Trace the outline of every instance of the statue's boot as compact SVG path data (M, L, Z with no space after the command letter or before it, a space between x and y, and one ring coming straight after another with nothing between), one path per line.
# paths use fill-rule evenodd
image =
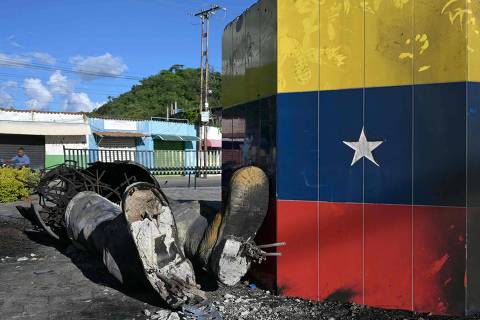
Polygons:
M205 298L204 293L198 289L195 280L194 272L190 261L186 259L179 245L174 219L167 201L161 192L155 186L145 183L137 183L128 187L124 195L121 207L93 192L82 192L76 195L70 202L65 213L65 223L68 236L76 246L95 252L102 256L105 265L113 276L127 286L141 285L145 283L151 285L161 298L173 308L178 308L185 303L196 303Z
M231 178L228 198L223 211L214 211L197 202L179 203L171 204L177 223L181 242L187 257L200 267L215 274L219 281L227 285L233 285L239 282L249 269L252 260L245 247L253 244L253 240L264 220L268 210L269 192L268 178L260 168L251 166L237 170Z

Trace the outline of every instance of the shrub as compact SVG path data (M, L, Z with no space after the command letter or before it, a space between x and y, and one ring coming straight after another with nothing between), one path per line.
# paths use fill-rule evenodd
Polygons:
M19 169L6 167L4 168L0 168L0 203L4 203L16 201L22 198L28 197L30 193L30 185L37 185L40 179L39 175L26 168Z

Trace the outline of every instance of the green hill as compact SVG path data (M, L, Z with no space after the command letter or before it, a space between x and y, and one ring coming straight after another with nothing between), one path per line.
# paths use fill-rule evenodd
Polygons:
M183 109L186 115L192 120L196 117L199 104L200 80L200 69L188 68L184 68L180 65L174 65L168 70L163 70L159 73L144 79L137 85L133 86L131 90L116 97L109 97L109 101L105 104L92 112L92 116L104 116L121 118L142 119L148 119L151 117L166 117L167 108L176 101L179 108ZM210 85L211 93L209 96L209 103L211 107L220 106L221 75L217 72L210 72Z

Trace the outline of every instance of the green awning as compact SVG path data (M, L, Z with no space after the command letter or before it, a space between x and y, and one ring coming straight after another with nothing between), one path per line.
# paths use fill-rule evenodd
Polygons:
M197 141L199 140L198 137L192 136L173 135L171 135L163 134L159 134L157 135L153 135L153 138L158 139L160 139L166 141Z

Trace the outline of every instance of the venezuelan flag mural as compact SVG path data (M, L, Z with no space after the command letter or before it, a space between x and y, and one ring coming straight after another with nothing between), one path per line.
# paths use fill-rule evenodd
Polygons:
M274 284L282 294L309 298L351 301L374 306L432 312L436 314L470 314L480 312L480 1L467 0L261 0L228 25L223 36L223 169L225 183L235 168L250 164L258 165L268 173L272 185L270 213L259 241L286 241L287 245L279 250L283 255L259 271L262 278Z

